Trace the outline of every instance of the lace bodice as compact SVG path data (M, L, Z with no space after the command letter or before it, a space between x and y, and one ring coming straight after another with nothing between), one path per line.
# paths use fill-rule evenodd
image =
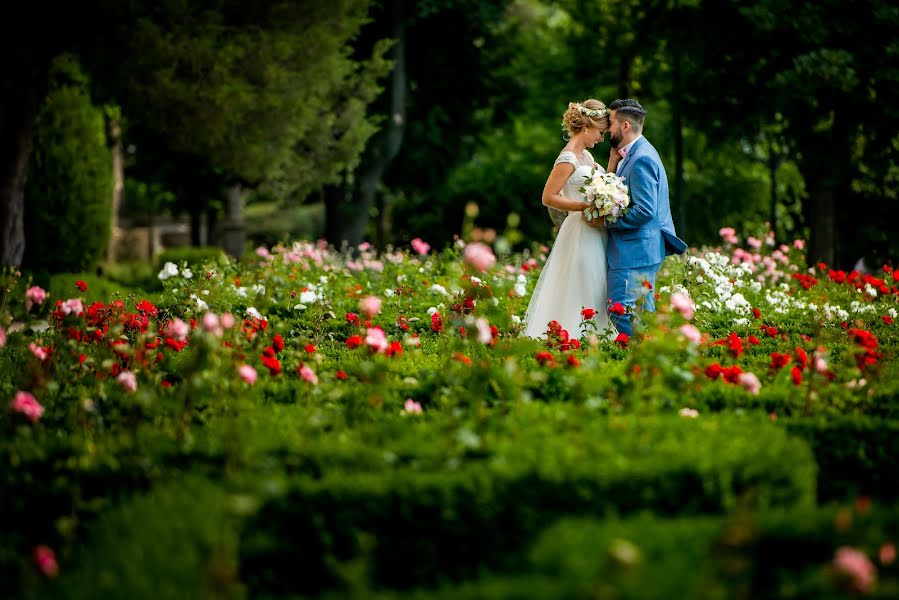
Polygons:
M576 168L568 179L560 192L563 197L572 200L577 200L581 198L580 188L584 185L585 177L590 175L595 164L592 155L585 149L582 156L579 160L577 155L573 152L569 151L562 151L553 164L566 163L571 164ZM560 226L564 219L568 216L569 212L547 206L550 217L555 225ZM596 169L600 172L604 171L601 167L597 165Z

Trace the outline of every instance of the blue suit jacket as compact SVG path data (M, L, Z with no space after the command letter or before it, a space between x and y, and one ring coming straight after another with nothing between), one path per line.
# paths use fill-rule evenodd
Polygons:
M616 173L624 179L629 187L630 205L628 213L614 223L606 223L609 232L607 253L609 269L637 269L661 263L666 255L683 253L688 245L676 236L670 207L667 175L658 153L646 139L642 137L634 143L626 157L619 163Z

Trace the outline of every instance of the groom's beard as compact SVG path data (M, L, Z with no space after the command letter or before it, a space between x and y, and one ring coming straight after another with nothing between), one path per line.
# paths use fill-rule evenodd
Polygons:
M617 135L611 134L610 139L610 143L612 147L616 149L620 148L621 142L623 141L623 137L621 135Z

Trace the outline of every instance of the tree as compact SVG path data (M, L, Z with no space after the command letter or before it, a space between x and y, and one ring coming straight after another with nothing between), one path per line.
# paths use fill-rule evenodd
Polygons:
M5 235L0 257L4 264L20 264L23 243L21 215L24 168L30 153L31 129L51 58L65 49L78 56L87 67L100 97L120 105L132 129L124 133L161 146L159 154L194 157L220 176L222 182L264 187L304 196L354 168L364 144L377 127L366 115L367 104L380 91L377 82L390 66L383 56L390 43L382 41L374 45L369 60L352 60L350 43L367 17L369 0L337 0L327 3L270 0L249 4L235 0L118 3L108 0L76 8L91 20L86 29L63 27L56 17L73 17L73 7L66 6L28 5L15 21L20 27L1 42L11 65L6 71L0 100L3 178L0 182L0 210Z
M395 67L385 93L373 105L384 127L367 148L359 170L326 193L328 240L336 244L346 241L352 245L369 236L384 237L388 220L400 236L407 236L410 215L406 213L406 200L399 201L392 220L386 214L394 197L408 199L417 204L421 190L432 191L446 181L448 172L454 164L465 159L473 134L480 129L480 107L488 106L491 89L483 83L490 75L484 48L491 38L493 28L501 19L506 2L490 2L483 0L437 0L408 3L397 0L384 3L383 8L373 13L373 22L363 30L359 46L364 49L374 40L390 37L398 41L391 54ZM440 235L462 219L437 215ZM438 213L442 200L428 194L428 210ZM369 228L374 211L380 212L375 231Z
M33 153L26 191L26 230L29 241L25 255L27 266L56 271L75 271L90 268L106 251L110 235L110 224L113 183L110 152L107 146L104 115L102 110L94 106L87 91L88 81L72 56L60 56L53 64L50 75L51 83L50 91L38 114Z
M895 32L899 22L899 10L891 2L867 1L846 10L845 3L831 0L820 2L705 2L692 21L697 49L691 82L694 95L685 107L695 119L705 119L716 136L731 139L748 136L779 114L788 125L786 133L808 190L803 212L811 234L808 256L812 261L845 261L861 249L854 244L862 224L884 218L883 209L860 215L854 208L863 192L875 188L861 182L882 179L895 159L890 142L899 125L897 46ZM712 24L719 22L729 23L728 29ZM884 150L892 157L882 160Z

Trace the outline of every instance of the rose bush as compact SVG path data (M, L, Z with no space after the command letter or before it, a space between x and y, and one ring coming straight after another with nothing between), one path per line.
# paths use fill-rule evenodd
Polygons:
M438 253L418 239L412 248L375 252L367 245L344 255L322 243L301 242L261 249L242 261L168 262L158 272L163 291L147 298L85 273L44 289L19 272L4 271L0 309L0 392L6 399L0 418L0 453L6 466L0 480L0 593L67 596L104 561L84 557L116 554L93 532L113 510L119 523L133 511L130 546L156 543L150 523L182 519L170 508L156 516L144 497L188 476L225 507L185 511L194 519L217 519L170 528L197 539L177 539L178 552L195 542L209 554L190 559L199 571L191 584L271 594L324 591L338 585L432 585L446 575L472 577L480 566L513 571L534 537L555 518L576 514L597 517L638 508L663 516L757 510L789 504L800 515L812 502L871 497L881 503L895 503L899 409L896 371L898 276L888 265L876 273L844 273L824 265L805 265L800 241L778 246L767 234L741 249L735 231L727 230L722 244L667 261L657 280L655 315L642 314L642 326L627 341L599 330L577 340L555 323L547 323L547 340L521 339L522 319L548 249L497 258L488 245L461 243ZM496 555L463 552L463 536L489 530L491 518L521 531L521 538L495 538ZM293 574L303 542L328 560L319 578ZM403 584L403 547L432 561ZM579 318L589 321L610 306L583 307ZM411 511L391 518L390 505ZM516 519L501 522L500 505ZM891 580L883 572L871 589ZM222 579L209 584L207 568ZM382 476L399 487L383 488ZM136 569L127 580L144 580ZM302 504L302 519L290 511Z

